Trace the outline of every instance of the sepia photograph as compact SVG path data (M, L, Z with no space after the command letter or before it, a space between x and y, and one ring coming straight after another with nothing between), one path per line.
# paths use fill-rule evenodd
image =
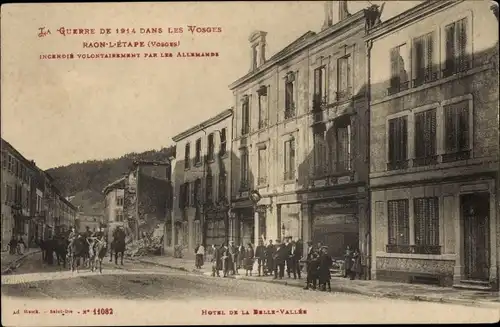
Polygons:
M496 323L500 321L500 144L498 2L483 0L455 0L389 1L214 1L51 3L9 3L1 6L1 312L3 326L233 325L308 324Z

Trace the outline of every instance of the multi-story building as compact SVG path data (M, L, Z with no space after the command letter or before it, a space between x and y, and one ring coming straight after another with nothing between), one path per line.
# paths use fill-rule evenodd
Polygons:
M370 59L369 76L370 85L371 137L370 181L372 214L372 278L413 282L425 281L461 287L479 286L484 289L498 288L500 253L500 226L497 187L499 168L498 71L498 22L485 1L427 1L369 30L367 38Z
M104 202L104 221L108 228L108 232L111 233L118 226L127 227L127 222L124 217L124 196L126 180L126 177L123 177L110 184L103 189L103 193L105 197Z
M360 248L366 258L369 252L369 202L367 198L369 117L365 90L366 70L365 29L374 11L362 10L352 14L348 12L347 1L325 1L325 19L322 30L317 33L309 31L267 60L265 56L266 32L258 31L250 35L251 59L250 71L229 86L234 95L234 106L233 147L234 151L232 204L235 217L230 234L238 243L250 241L255 243L262 234L268 239L281 239L290 235L294 239L312 240L329 246L330 255L341 258L346 247ZM262 198L254 208L248 194L256 189Z
M76 220L77 222L75 227L78 232L85 232L87 229L87 227L93 232L97 230L101 227L105 225L105 217L102 215L94 214L90 214L82 212L78 212L76 215Z
M230 190L232 152L231 151L232 125L232 109L228 109L209 119L173 137L176 147L177 158L173 166L173 184L174 192L172 222L169 232L167 246L171 248L176 245L182 245L188 248L186 252L192 253L197 243L220 245L227 240Z

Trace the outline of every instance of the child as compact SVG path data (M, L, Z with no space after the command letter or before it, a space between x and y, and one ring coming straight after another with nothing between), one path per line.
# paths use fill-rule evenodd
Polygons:
M318 277L319 265L318 254L315 252L311 254L311 259L308 264L307 269L307 284L305 288L305 289L309 289L309 286L312 285L312 289L315 290Z

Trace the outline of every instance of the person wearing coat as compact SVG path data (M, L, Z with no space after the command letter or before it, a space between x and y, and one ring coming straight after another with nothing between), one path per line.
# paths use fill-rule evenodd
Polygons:
M243 264L245 271L245 275L248 276L248 275L252 276L252 272L254 261L254 255L255 253L253 247L251 243L248 243L246 248L244 250L244 259Z
M238 269L244 268L245 251L245 247L242 242L237 248L237 257L236 261L237 263L236 270L237 275L238 273Z
M269 240L269 243L266 248L266 270L265 275L272 274L274 270L274 259L275 247L273 244L272 240Z
M285 241L286 258L285 260L286 266L286 270L288 278L291 278L291 274L293 269L292 254L291 255L292 247L292 239L291 237L287 237Z
M285 260L286 260L288 256L286 247L284 243L282 243L278 240L276 241L276 245L275 252L273 258L275 264L274 273L274 278L272 279L282 279L284 276L284 272Z
M306 286L304 289L308 290L310 286L314 290L316 289L317 279L318 279L319 261L319 256L317 252L313 249L308 253L307 258L307 275Z
M262 271L264 268L266 253L266 249L262 240L259 240L259 245L256 247L255 252L255 259L257 259L258 267L258 276L261 276Z
M330 269L332 265L332 260L329 254L326 245L321 248L319 259L319 285L321 290L324 291L326 290L326 286L328 286L328 291L331 291L331 286L330 282L331 278L331 274Z
M360 278L361 272L362 272L361 257L359 251L356 249L353 254L352 261L353 263L351 268L351 272L350 279L353 280L357 277Z
M237 251L238 251L237 247L234 245L234 241L230 241L230 244L228 248L230 256L229 261L228 260L229 267L228 267L231 272L232 276L233 275L237 274L237 263L238 255Z
M296 242L292 241L291 244L290 255L290 259L289 261L291 266L291 270L293 274L294 279L297 279L297 274L299 279L301 278L300 260L302 256L302 253L300 252Z
M211 250L210 260L212 268L212 274L211 276L215 277L216 274L218 278L219 277L221 276L219 272L222 268L221 255L221 251L213 243Z
M352 252L350 248L350 246L347 246L344 257L345 261L344 266L344 277L346 278L351 276L351 271L353 260L352 262L353 257L352 256Z
M224 243L219 250L219 253L221 257L222 267L223 273L223 277L228 277L229 272L232 266L232 257L228 246Z

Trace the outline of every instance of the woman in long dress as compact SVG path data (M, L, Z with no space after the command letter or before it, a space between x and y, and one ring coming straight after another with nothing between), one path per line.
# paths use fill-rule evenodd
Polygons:
M254 261L254 250L252 245L250 244L252 243L248 243L247 247L245 249L245 253L243 265L246 273L246 276L250 275L251 277Z

